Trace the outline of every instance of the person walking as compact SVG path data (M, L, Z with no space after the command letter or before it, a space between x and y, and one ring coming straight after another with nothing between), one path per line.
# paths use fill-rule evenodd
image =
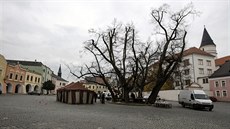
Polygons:
M105 93L102 93L101 96L101 103L104 104L105 104Z

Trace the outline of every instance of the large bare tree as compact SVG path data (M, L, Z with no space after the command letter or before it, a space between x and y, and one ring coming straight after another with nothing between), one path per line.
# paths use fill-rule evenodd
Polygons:
M190 16L193 16L197 14L197 13L194 9L192 4L187 5L187 6L180 10L176 12L170 11L170 9L168 5L164 4L164 5L157 9L153 9L151 13L152 18L155 24L158 28L158 33L162 36L161 40L162 48L158 63L157 66L158 64L156 75L156 81L154 85L151 93L148 99L149 104L150 103L155 103L158 94L161 88L170 76L177 66L179 62L181 62L182 57L186 42L186 37L187 33L186 28L190 19Z
M95 59L90 65L85 65L85 67L81 69L80 75L77 75L72 72L75 76L80 78L89 75L102 78L104 82L104 85L108 87L108 88L111 93L113 99L115 102L116 97L113 91L113 86L107 78L117 80L117 84L122 90L122 97L127 103L129 100L129 93L135 86L142 93L143 87L150 81L146 81L149 69L149 65L153 63L157 50L152 49L152 42L145 43L141 42L136 39L136 33L133 24L122 25L124 24L114 22L113 26L108 28L104 31L99 32L92 29L90 32L94 38L85 42L85 49L93 55Z
M129 101L129 92L134 88L138 90L141 94L145 85L150 84L154 84L151 94L148 99L148 103L154 103L159 92L161 88L171 75L174 70L178 64L181 60L184 48L185 48L185 40L187 33L186 28L187 24L186 20L188 16L196 13L191 4L177 12L170 11L168 5L164 5L159 8L152 10L151 15L155 25L157 26L156 30L157 32L159 41L149 42L145 43L137 40L137 34L134 25L130 24L125 25L118 23L114 22L112 26L103 31L99 31L91 30L92 39L85 42L85 49L93 55L95 59L90 65L85 65L85 67L81 69L79 76L73 73L76 76L80 78L86 76L91 75L95 77L100 77L104 82L103 84L108 87L114 101L115 101L116 97L113 91L113 86L111 82L107 79L108 77L117 80L118 88L119 86L122 90L123 99L127 102ZM155 72L154 74L156 78L150 79L151 71ZM150 66L154 64L156 66L155 70L151 70ZM153 47L154 42L157 44L155 50ZM151 82L156 81L153 83Z

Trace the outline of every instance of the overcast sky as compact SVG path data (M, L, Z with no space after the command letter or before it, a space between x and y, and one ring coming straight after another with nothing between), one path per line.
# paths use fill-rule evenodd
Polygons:
M59 65L62 64L63 78L71 81L73 80L64 64L69 64L78 65L88 61L85 55L80 53L83 49L83 42L90 39L88 32L89 29L94 28L96 29L105 27L111 24L114 18L124 23L133 22L139 32L139 35L142 39L144 41L148 39L154 31L152 26L150 13L152 8L156 8L165 3L169 4L173 10L182 8L182 7L190 2L187 0L157 0L128 0L125 2L122 0L0 0L0 54L4 55L6 59L28 60L31 61L37 60L48 66L56 73L57 73ZM230 4L229 0L193 0L192 2L197 10L202 12L201 16L194 19L191 23L188 33L187 42L188 40L187 48L192 47L199 47L201 41L203 30L205 25L207 30L217 47L218 57L222 57L230 54L230 24Z

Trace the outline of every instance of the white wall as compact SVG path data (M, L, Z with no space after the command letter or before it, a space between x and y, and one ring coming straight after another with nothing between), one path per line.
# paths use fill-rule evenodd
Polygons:
M160 91L158 95L159 95L161 99L163 99L173 101L178 101L178 95L181 90L163 90L165 91ZM142 93L144 98L144 96L149 96L150 94L150 92L144 92Z
M204 45L206 46L202 46L200 49L205 51L215 56L216 57L217 56L216 47L217 46L211 45Z
M174 101L178 101L178 95L181 90L166 90L164 91L160 91L158 95L159 95L161 99L169 100Z

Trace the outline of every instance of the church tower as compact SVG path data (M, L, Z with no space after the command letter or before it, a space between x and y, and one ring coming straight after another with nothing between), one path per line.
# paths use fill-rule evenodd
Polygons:
M215 56L216 59L217 57L217 55L216 46L212 39L211 38L205 27L204 28L201 44L200 47L201 51L202 50L214 56Z
M61 68L61 64L58 71L58 76L61 77L62 75Z

